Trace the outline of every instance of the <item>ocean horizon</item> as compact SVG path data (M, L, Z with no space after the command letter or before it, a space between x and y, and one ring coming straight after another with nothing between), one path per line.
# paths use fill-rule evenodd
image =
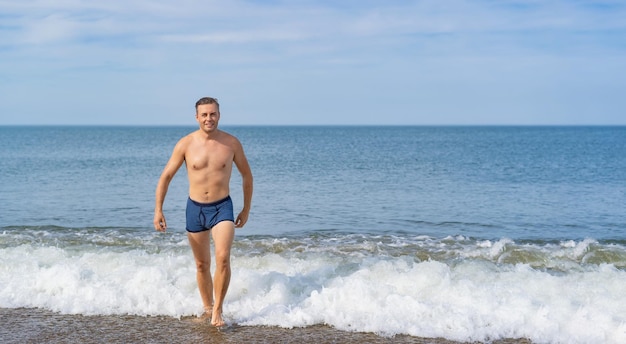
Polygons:
M225 305L225 317L236 328L329 328L347 333L370 334L381 340L397 337L460 342L486 342L516 339L539 343L626 343L626 211L626 126L534 126L484 125L470 126L286 125L276 126L222 125L222 129L240 138L254 174L255 188L249 222L237 232L232 255L233 276ZM18 309L77 317L161 317L184 320L203 311L195 280L195 268L184 230L184 210L188 187L184 165L172 182L163 208L170 229L164 234L153 230L154 187L177 140L197 128L193 126L19 126L0 126L0 306L8 320L21 318ZM242 207L241 181L235 168L230 187L236 213ZM133 321L133 329L141 333L141 321ZM8 341L19 339L2 332Z

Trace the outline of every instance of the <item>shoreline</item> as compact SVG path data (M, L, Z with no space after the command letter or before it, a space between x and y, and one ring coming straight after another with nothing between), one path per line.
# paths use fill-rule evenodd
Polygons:
M3 325L0 331L0 339L4 344L17 343L150 343L188 343L197 342L221 344L230 343L313 343L317 344L334 343L366 343L379 344L396 343L435 344L455 344L462 343L439 338L425 338L402 335L391 337L382 337L373 333L350 332L338 330L329 326L319 325L302 328L288 328L257 326L242 326L234 325L220 331L206 322L198 321L196 317L184 317L180 319L163 316L105 315L66 315L40 309L24 308L0 308L0 321ZM489 342L496 344L531 344L528 339L503 339Z

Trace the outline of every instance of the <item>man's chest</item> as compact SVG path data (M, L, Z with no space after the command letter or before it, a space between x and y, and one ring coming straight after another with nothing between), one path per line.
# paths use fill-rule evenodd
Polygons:
M185 154L185 160L188 167L195 170L221 170L232 164L234 153L227 145L215 145L196 147L190 147Z

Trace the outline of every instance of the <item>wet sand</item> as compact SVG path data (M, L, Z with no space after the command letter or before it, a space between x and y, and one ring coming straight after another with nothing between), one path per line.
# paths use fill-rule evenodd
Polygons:
M389 343L448 344L459 343L442 339L422 338L407 336L383 337L370 333L357 333L342 331L326 326L286 329L275 327L243 326L232 326L220 331L206 322L201 322L195 317L179 319L168 317L63 315L39 309L0 309L0 342L5 344L14 343L213 343L217 344L234 343L308 343L324 344L331 343L362 343L385 344ZM527 339L506 339L492 342L498 344L531 344Z

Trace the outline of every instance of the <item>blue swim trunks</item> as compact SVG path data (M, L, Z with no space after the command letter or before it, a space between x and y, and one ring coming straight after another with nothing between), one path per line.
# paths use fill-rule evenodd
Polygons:
M196 233L212 229L217 223L224 221L234 221L233 203L229 195L226 198L212 203L199 203L189 198L187 203L186 212L186 230L189 232Z

